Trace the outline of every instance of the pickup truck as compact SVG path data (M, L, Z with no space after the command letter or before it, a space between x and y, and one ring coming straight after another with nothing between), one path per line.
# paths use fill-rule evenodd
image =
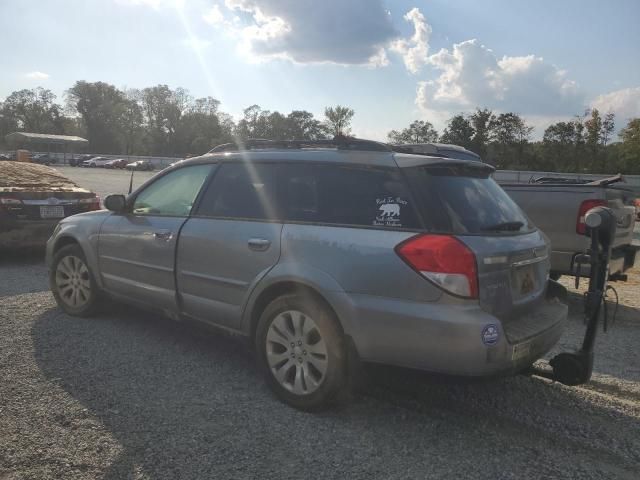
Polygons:
M551 277L556 279L562 275L577 275L579 267L582 275L589 275L589 264L578 265L576 257L587 250L589 239L585 236L586 228L584 220L587 211L596 206L606 206L612 209L617 219L617 230L610 263L610 280L625 280L624 272L633 266L638 246L633 245L633 239L636 216L634 202L636 194L631 188L626 188L620 183L624 181L621 175L588 183L567 182L547 180L525 184L501 183L502 187L530 218L549 238L552 246L551 259Z

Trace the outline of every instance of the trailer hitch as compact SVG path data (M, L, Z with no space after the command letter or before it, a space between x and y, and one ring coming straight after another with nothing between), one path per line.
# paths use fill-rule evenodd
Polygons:
M600 308L607 290L608 274L612 243L615 237L616 227L616 218L610 209L605 207L595 207L587 212L585 219L587 227L587 234L591 240L587 253L580 258L581 262L590 264L589 286L585 296L584 308L587 327L581 348L574 352L564 352L557 355L549 361L551 370L545 368L533 366L529 369L528 374L547 378L571 386L587 383L592 375L594 355L594 348L599 319Z

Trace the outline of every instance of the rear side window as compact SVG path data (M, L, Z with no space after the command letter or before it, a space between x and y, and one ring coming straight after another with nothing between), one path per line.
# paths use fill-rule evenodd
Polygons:
M460 164L452 166L444 166L440 164L406 168L405 173L420 204L419 208L429 230L446 233L463 234L479 234L524 233L532 231L533 227L524 213L498 184L490 177L488 171L468 164Z
M212 182L203 196L197 214L199 216L206 216L228 218L242 218L262 220L272 220L280 218L276 201L277 181L277 166L272 164L250 164L237 162L237 163L221 165Z
M388 228L416 229L420 227L407 187L398 170L331 165L290 165L283 169L283 210L285 219L289 221Z

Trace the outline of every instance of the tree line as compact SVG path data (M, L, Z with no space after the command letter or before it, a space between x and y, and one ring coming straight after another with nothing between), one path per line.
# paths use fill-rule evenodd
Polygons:
M311 140L331 138L337 135L350 135L354 110L344 106L326 107L323 118L316 118L310 111L294 110L286 114L262 109L258 104L244 108L242 118L236 120L220 109L220 102L212 97L195 98L185 89L159 85L142 89L119 89L109 83L78 81L64 93L64 103L59 103L52 91L41 88L19 90L12 93L0 103L0 146L6 134L16 131L73 135L89 139L88 151L117 154L173 156L180 157L204 153L219 144L250 138L282 140L295 139ZM439 142L459 145L473 151L498 168L595 173L640 173L640 118L633 119L615 136L615 118L612 113L602 114L594 108L570 119L548 125L541 141L532 141L533 128L516 112L499 113L479 108L472 113L455 115L447 123L442 132L438 132L430 122L418 119L402 130L393 130L388 133L388 141L395 144Z
M89 140L89 151L110 154L176 156L180 157L204 153L219 144L250 138L275 139L279 140L298 139L310 140L332 138L336 135L349 135L354 110L339 105L325 108L323 119L317 119L310 111L294 110L287 114L265 110L256 104L244 109L242 118L236 122L230 115L220 110L220 102L213 97L193 98L186 89L159 85L142 89L119 89L109 83L78 81L65 92L64 104L57 103L55 94L49 90L41 88L19 90L12 93L0 104L0 145L8 133L20 131L81 136Z
M460 145L478 154L486 161L501 169L513 169L592 173L640 173L640 118L631 119L618 135L619 141L614 142L615 118L613 113L602 114L596 109L589 110L568 120L549 125L545 130L542 141L531 141L533 128L517 113L495 113L488 109L477 109L469 115L459 114L452 117L440 135L429 121L416 120L403 130L392 130L388 135L388 140L393 143L439 142Z

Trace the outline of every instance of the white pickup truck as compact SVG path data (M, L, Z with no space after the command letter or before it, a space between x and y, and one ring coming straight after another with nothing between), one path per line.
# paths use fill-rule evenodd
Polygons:
M610 280L625 280L624 272L634 265L637 248L633 243L636 212L634 201L637 194L630 188L624 186L622 175L586 183L568 179L538 179L529 184L501 183L502 187L544 233L549 237L552 246L551 259L551 269L553 278L562 275L576 275L581 267L581 275L589 275L589 265L578 265L575 258L587 249L590 240L585 236L586 228L584 218L587 211L596 206L608 206L617 218L617 226L610 264Z

